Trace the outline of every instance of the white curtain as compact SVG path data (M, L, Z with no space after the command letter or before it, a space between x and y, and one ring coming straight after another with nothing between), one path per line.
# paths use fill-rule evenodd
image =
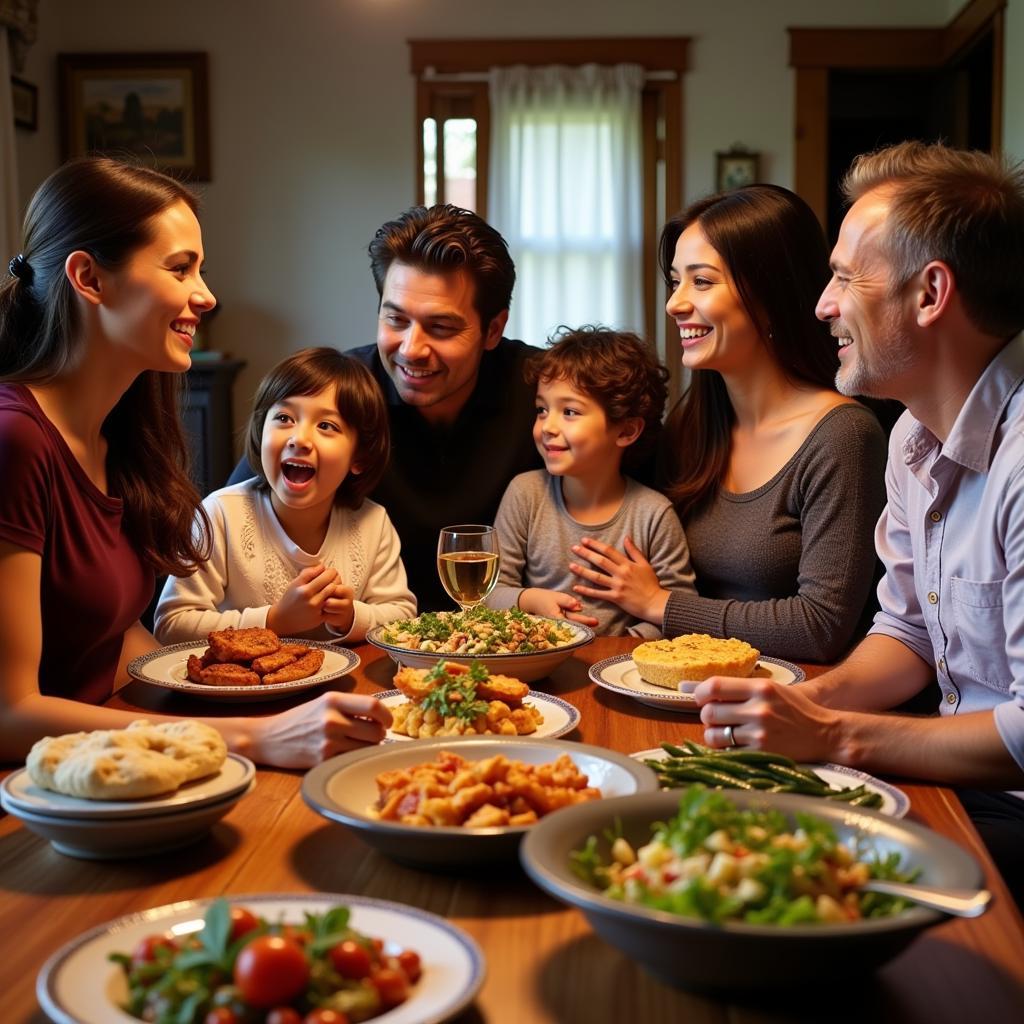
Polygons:
M8 46L8 30L0 25L0 275L6 276L8 261L18 252L21 236L18 189L17 156L15 145L14 113L11 92L11 64Z
M491 140L488 219L506 237L518 272L507 335L540 345L558 326L596 323L643 332L641 98L645 72L637 65L583 67L499 68L490 72Z

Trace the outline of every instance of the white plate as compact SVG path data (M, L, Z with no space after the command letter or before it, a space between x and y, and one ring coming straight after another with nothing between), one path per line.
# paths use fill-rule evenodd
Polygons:
M558 697L532 691L524 700L524 704L534 704L543 716L543 721L534 733L528 735L537 738L553 738L565 735L577 727L580 720L580 712L572 705ZM399 689L378 692L374 695L391 710L410 700ZM470 733L463 736L441 736L433 738L456 742L465 738L487 739L498 738L491 734ZM410 737L396 733L389 729L385 741L411 741Z
M466 933L434 914L396 903L356 895L308 894L231 895L231 903L247 907L267 920L303 923L303 912L323 913L334 905L344 904L352 908L351 925L359 931L384 940L386 951L410 948L421 954L423 973L406 1002L377 1019L384 1024L433 1024L449 1019L471 1003L483 982L486 967L482 951ZM147 935L173 930L177 936L201 929L204 914L212 899L173 904L125 916L84 933L60 949L45 963L37 979L36 994L42 1008L56 1024L140 1024L116 1005L115 999L128 996L122 969L106 959L111 952L131 953L135 945Z
M127 666L128 673L135 679L157 686L213 701L228 702L252 702L272 700L309 689L334 680L355 670L360 662L358 655L351 651L328 642L300 639L282 638L282 644L297 644L324 649L325 659L321 670L313 676L290 682L256 686L211 686L195 683L187 677L187 660L190 655L200 657L208 647L208 643L184 643L169 646L134 659Z
M388 857L416 867L449 872L466 868L477 872L485 865L515 860L521 838L533 825L501 826L471 829L459 826L420 826L376 818L371 811L378 798L377 776L384 771L407 769L436 759L445 750L455 752L470 763L498 756L535 765L550 764L566 754L604 798L658 790L658 782L653 770L626 756L600 747L570 741L524 737L475 736L459 738L456 746L443 737L367 748L339 755L313 768L303 779L302 796L308 805L329 820L336 821L355 831L361 839Z
M828 784L837 788L855 788L863 784L868 789L881 794L882 804L875 810L894 818L902 818L908 813L910 806L910 799L904 791L890 784L858 770L833 763L821 764L812 763L801 765L814 771ZM664 760L672 756L659 747L636 752L629 756L642 761L651 760Z
M92 800L64 795L38 787L32 781L26 768L6 777L0 785L0 801L6 809L18 809L54 817L101 819L126 818L176 813L186 807L190 809L217 802L246 789L256 774L252 761L230 752L219 772L179 787L176 791L157 797L119 801L111 800Z
M227 814L255 785L254 779L245 790L212 803L207 803L195 808L186 806L175 813L111 819L56 817L5 805L10 814L20 820L25 828L48 840L58 852L71 857L94 860L120 860L152 855L185 846L202 838L210 827Z
M698 713L699 709L692 694L670 690L647 682L642 679L631 655L618 655L595 663L589 670L589 678L600 687L615 693L629 697L649 706L679 712ZM805 677L803 670L791 662L764 656L760 656L752 678L769 678L786 685L802 681Z
M513 654L475 655L461 655L413 650L384 642L380 637L383 630L392 627L378 626L366 633L366 641L387 652L397 664L414 668L432 668L440 659L462 664L478 661L486 667L490 673L507 675L525 682L532 682L547 676L574 651L593 641L594 633L587 626L566 620L549 620L561 627L568 627L575 633L575 639L563 646L538 652ZM543 622L542 616L531 616Z

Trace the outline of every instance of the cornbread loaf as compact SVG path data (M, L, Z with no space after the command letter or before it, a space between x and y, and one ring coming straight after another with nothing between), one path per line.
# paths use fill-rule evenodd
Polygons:
M717 639L705 634L687 634L675 638L644 642L633 651L633 660L642 678L649 683L675 690L679 683L685 681L700 681L712 675L750 676L761 652L745 642L737 639Z
M227 756L226 744L216 729L194 721L179 721L153 725L145 720L138 720L125 729L98 730L45 738L34 744L26 761L31 780L40 787L71 796L98 800L139 799L173 791L186 782L205 777L219 770Z

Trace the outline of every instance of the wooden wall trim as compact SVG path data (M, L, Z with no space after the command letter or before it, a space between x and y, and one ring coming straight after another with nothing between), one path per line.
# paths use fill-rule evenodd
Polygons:
M828 70L823 68L797 68L796 73L795 106L795 143L794 182L795 190L809 205L824 226L827 216L827 181L822 169L827 165L828 139Z
M410 70L419 76L432 67L437 73L484 72L492 67L519 64L538 66L556 64L579 65L585 63L612 64L627 62L639 64L648 70L673 70L679 73L687 71L688 37L603 37L584 39L528 39L409 40Z
M999 17L1001 26L1001 17L1006 5L1006 0L971 0L943 30L943 50L941 63L948 62L973 43L979 35L986 31L993 19Z
M943 28L790 28L790 67L836 69L842 68L931 67L938 64L943 47Z

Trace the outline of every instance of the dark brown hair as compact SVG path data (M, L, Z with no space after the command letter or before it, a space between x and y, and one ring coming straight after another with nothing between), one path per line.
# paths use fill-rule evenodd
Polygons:
M990 154L910 141L857 157L841 184L845 196L851 203L877 187L892 191L882 246L892 264L891 285L896 293L931 260L941 260L952 269L967 314L978 329L994 337L1010 338L1024 327L1024 164L1010 165Z
M753 185L703 198L669 221L663 229L659 245L659 264L670 291L676 244L685 229L697 223L708 242L723 259L744 306L774 361L791 381L832 389L839 361L827 327L815 317L815 305L828 279L828 252L822 229L808 205L791 191L774 185ZM694 370L689 386L666 421L661 470L669 497L675 502L681 518L718 492L728 466L735 415L722 376L714 370Z
M154 170L105 158L82 158L65 164L47 178L33 196L26 213L20 273L0 285L0 382L45 385L76 365L83 341L77 321L75 295L63 268L70 252L84 251L108 271L123 267L135 252L152 240L154 217L181 201L195 212L199 206L194 195L179 182ZM109 446L108 465L111 491L124 501L126 531L142 558L159 573L188 574L210 554L210 526L188 474L188 452L178 408L185 375L150 371L139 374L111 411L101 428Z
M509 308L515 281L515 268L504 239L496 230L473 212L448 204L429 207L414 207L379 228L369 246L371 268L378 292L382 296L386 275L393 262L400 262L427 272L445 274L464 269L474 283L474 306L480 319L481 330L485 332L496 315Z
M261 457L262 435L267 415L274 406L290 397L315 395L330 387L335 387L338 415L357 432L357 444L352 463L359 465L359 473L350 471L336 491L335 504L357 510L379 481L386 467L389 455L389 428L386 404L379 387L367 367L355 359L329 347L317 347L300 350L279 363L264 377L257 391L246 437L246 456L265 490L269 488Z
M642 461L655 443L667 396L668 371L658 360L650 347L636 334L588 325L575 329L561 327L547 349L527 362L524 373L528 384L564 379L575 389L587 395L600 404L609 422L615 424L634 418L643 419L643 429L637 440L624 451L624 460Z

